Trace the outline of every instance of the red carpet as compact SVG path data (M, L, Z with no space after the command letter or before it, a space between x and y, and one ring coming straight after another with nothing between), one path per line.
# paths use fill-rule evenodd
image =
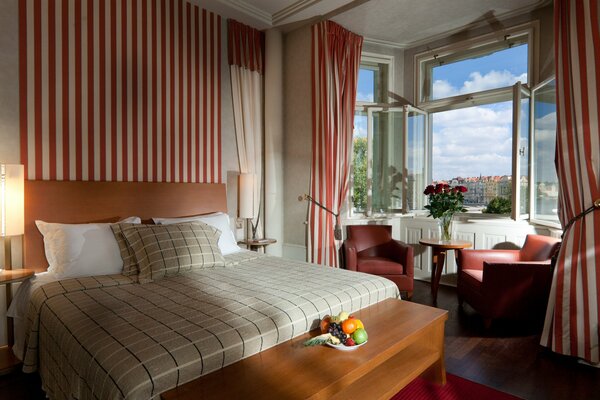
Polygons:
M522 400L514 396L480 384L475 382L470 381L454 375L447 373L447 383L443 386L439 386L431 383L421 378L417 378L393 397L392 400L478 400L482 399L487 400Z

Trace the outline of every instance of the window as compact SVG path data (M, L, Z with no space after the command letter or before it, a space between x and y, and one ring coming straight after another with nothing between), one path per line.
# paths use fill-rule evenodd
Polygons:
M493 90L509 88L517 82L529 85L536 81L533 67L534 33L537 29L537 22L505 30L502 35L492 34L470 40L454 46L448 46L417 55L416 96L418 106L426 105L430 109L434 106L443 106L454 101L474 100L471 95L477 93L494 94Z
M387 92L392 80L392 58L381 56L363 54L359 73L353 135L353 156L350 191L350 213L371 215L400 213L415 208L422 208L422 193L425 184L426 170L426 134L427 118L425 113L413 107L393 107L388 104Z
M434 50L417 56L417 97L419 105L430 113L431 157L431 181L465 185L468 189L465 198L465 205L470 211L507 212L489 206L491 200L497 198L511 206L512 218L529 218L530 204L530 93L527 85L535 82L532 65L534 23L529 26L510 29L503 36L493 35L474 39L457 46Z
M353 158L350 179L349 211L353 214L364 214L367 210L368 189L367 184L368 174L367 165L368 159L367 116L367 106L388 102L384 94L391 82L393 59L382 55L363 53L361 59L357 84L356 105L353 134Z
M556 139L556 92L555 79L553 78L542 83L532 90L532 156L533 165L532 172L532 209L533 219L537 222L558 224L558 180L554 163Z

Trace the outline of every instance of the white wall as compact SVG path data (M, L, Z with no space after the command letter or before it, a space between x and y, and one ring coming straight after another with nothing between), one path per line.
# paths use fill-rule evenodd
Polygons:
M284 139L283 114L283 36L280 31L272 29L266 32L265 45L265 128L265 237L277 239L277 243L266 247L266 253L278 256L283 255L283 244L284 208L283 201L284 175L283 168L284 164L283 143Z
M307 218L307 202L298 202L298 196L308 192L309 187L312 150L311 70L311 32L310 27L304 27L285 35L284 48L284 196L284 257L297 258L303 251L298 249L298 245L303 249L306 244L306 228L304 223ZM304 249L304 257L300 258L305 261L306 253Z

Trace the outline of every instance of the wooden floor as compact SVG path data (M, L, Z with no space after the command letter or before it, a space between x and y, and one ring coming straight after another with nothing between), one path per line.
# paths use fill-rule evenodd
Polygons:
M459 311L454 287L441 286L438 295L438 307L449 310L449 319L446 324L446 368L448 372L465 378L529 400L578 399L600 399L600 369L580 365L573 359L557 355L539 346L540 326L525 326L503 321L495 323L489 331L484 330L481 318L468 306L464 306L464 311ZM0 399L45 399L38 376L33 374L14 373L0 377ZM412 301L423 304L432 305L429 283L417 281Z

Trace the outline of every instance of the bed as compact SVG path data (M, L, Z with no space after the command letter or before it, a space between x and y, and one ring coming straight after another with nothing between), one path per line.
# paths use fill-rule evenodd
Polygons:
M296 337L316 327L323 316L345 310L353 312L386 299L400 297L397 288L391 281L375 276L323 267L245 251L225 256L225 266L195 270L141 285L130 277L118 274L57 280L47 279L42 275L21 288L11 309L22 309L17 319L18 333L25 372L39 371L44 389L50 398L114 398L143 399L156 397L166 391ZM26 221L24 255L25 265L41 272L47 267L40 235L32 221L39 220L79 223L93 221L114 221L119 217L138 215L144 220L157 216L178 217L225 210L226 199L224 185L207 184L63 182L26 182Z

